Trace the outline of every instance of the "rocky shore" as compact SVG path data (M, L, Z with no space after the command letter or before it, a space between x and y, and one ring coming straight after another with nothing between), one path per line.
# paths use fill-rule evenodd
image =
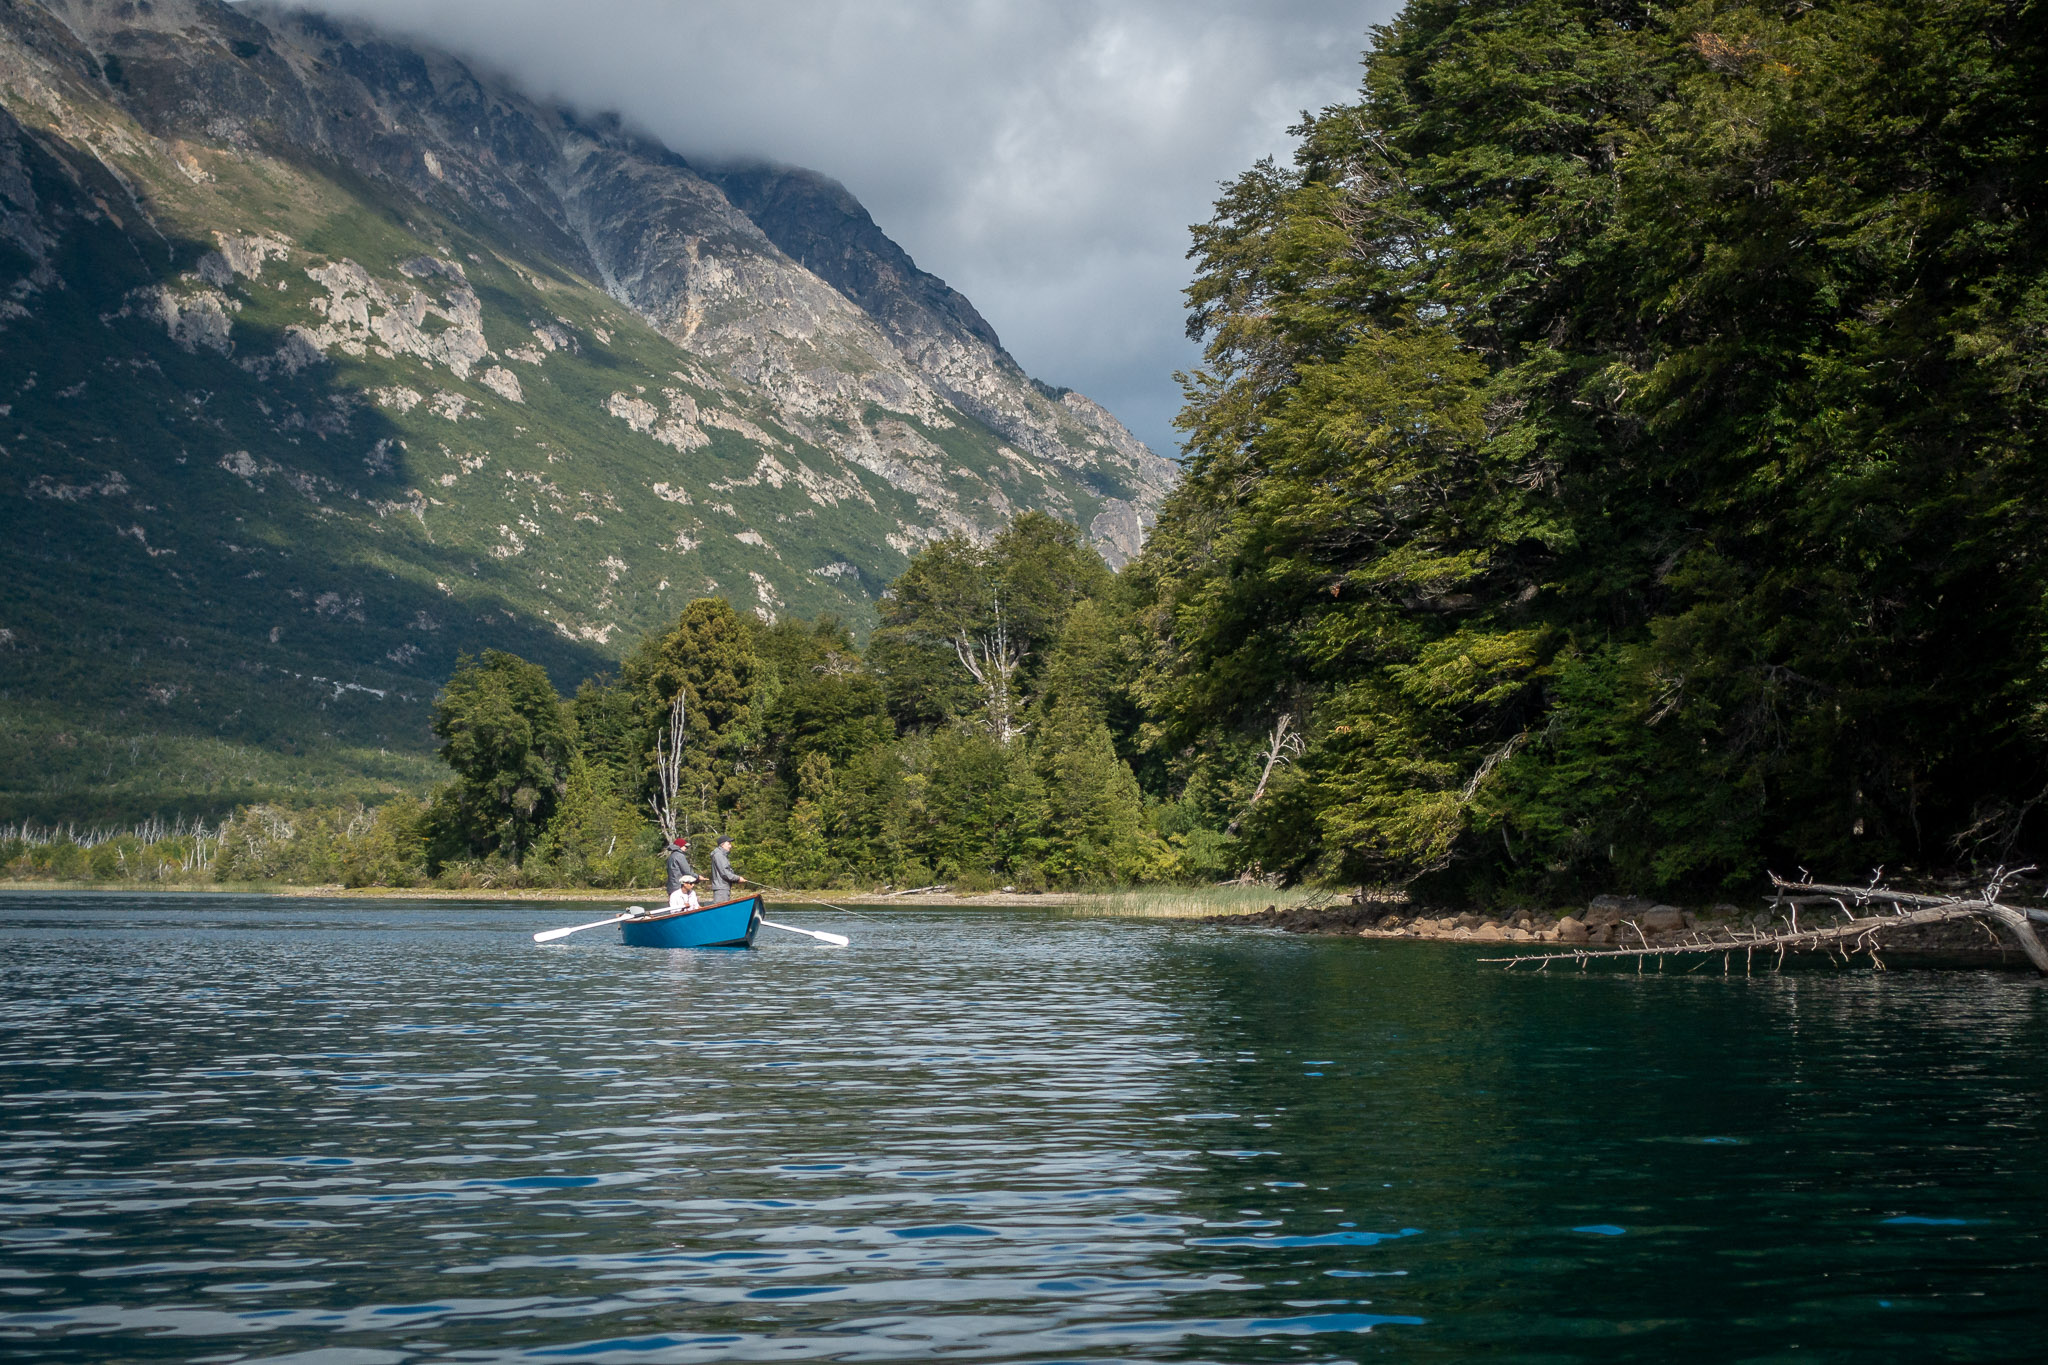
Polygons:
M1208 922L1261 925L1300 934L1526 945L1535 948L1661 947L1732 936L1735 931L1785 925L1784 911L1763 908L1751 913L1726 902L1697 910L1645 899L1611 896L1594 897L1583 911L1561 914L1530 909L1484 913L1412 906L1364 898L1319 905L1271 906L1257 913L1214 916ZM1881 940L1887 962L1900 965L2028 966L2018 946L1976 922L1904 927Z
M1677 942L1711 917L1733 925L1741 913L1732 905L1716 906L1705 917L1683 908L1647 900L1604 896L1595 898L1583 912L1563 915L1539 911L1506 911L1487 914L1409 907L1356 899L1319 906L1274 907L1248 915L1220 916L1213 922L1260 923L1297 933L1350 934L1366 937L1601 945Z

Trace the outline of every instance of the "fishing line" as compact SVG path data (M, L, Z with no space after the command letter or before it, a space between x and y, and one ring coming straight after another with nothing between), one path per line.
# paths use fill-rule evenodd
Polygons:
M808 903L819 904L842 912L872 923L882 923L882 921L840 905L812 897ZM789 896L800 896L806 894L755 882L764 890L780 895Z

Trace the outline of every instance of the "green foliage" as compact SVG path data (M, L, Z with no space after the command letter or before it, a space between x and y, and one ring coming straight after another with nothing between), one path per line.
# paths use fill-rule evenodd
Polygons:
M591 777L630 803L640 800L648 743L641 706L632 689L608 674L584 679L571 702L581 753L592 769Z
M2048 494L2038 450L2043 383L2042 27L2007 3L1818 5L1411 2L1369 53L1361 102L1307 119L1293 168L1261 163L1228 188L1197 240L1190 331L1207 340L1206 369L1186 378L1190 473L1128 577L1139 600L1146 741L1190 801L1230 810L1249 858L1292 873L1651 888L1747 882L1773 859L1860 874L1872 864L2017 857L2043 836L2027 819L2048 779L2040 648L2047 597L2033 513ZM1254 776L1283 732L1300 736L1253 804Z
M969 673L959 663L953 651L934 640L915 636L905 631L885 628L874 633L865 658L881 686L888 715L899 730L926 730L950 723L956 718L978 714L984 697Z
M1028 514L986 548L945 541L918 556L894 595L897 625L879 635L866 658L838 620L760 622L739 616L718 598L690 602L676 623L630 649L618 680L591 679L576 694L582 748L559 813L523 865L490 870L491 877L605 883L592 849L634 844L625 830L629 809L602 773L632 763L636 797L647 794L654 735L679 690L689 704L683 781L693 827L734 832L742 865L771 886L947 882L971 885L1121 884L1182 876L1181 852L1194 834L1205 874L1218 851L1188 807L1177 807L1179 844L1156 831L1132 767L1118 752L1111 716L1129 723L1131 659L1111 574L1065 525ZM994 631L995 603L1001 600L1014 664L1008 742L981 695L901 721L890 696L901 680L887 671L921 654L964 674L942 631Z
M882 606L883 629L878 636L899 672L891 707L901 718L958 721L970 715L965 698L974 697L981 723L1005 745L1017 736L1039 672L1038 658L1058 637L1077 602L1108 595L1112 576L1099 555L1081 543L1077 529L1039 512L1024 512L986 546L959 537L940 541L918 554L893 584Z
M535 843L525 871L529 879L545 883L607 887L627 887L657 884L662 878L659 834L641 813L618 794L603 771L579 755L572 760L558 811Z
M647 816L655 737L679 692L688 705L682 769L686 824L735 833L741 866L769 885L803 887L948 882L967 888L1128 885L1234 872L1238 843L1219 830L1218 805L1193 797L1149 805L1119 744L1141 728L1131 687L1138 651L1110 572L1062 525L1028 518L985 552L947 543L919 557L928 583L964 554L1017 606L1016 693L1007 744L978 697L958 712L899 728L889 708L889 680L836 618L761 624L712 597L689 602L676 620L631 648L618 676L592 676L564 703L540 666L499 650L463 660L434 703L434 727L453 777L430 802L399 799L376 808L251 803L189 847L112 838L46 839L1 847L9 877L292 883L441 887L638 886L660 884L659 838Z
M849 632L834 618L823 618L813 626L789 619L773 626L753 628L756 650L766 669L761 706L763 733L773 767L795 781L806 758L816 754L842 766L865 749L894 740L883 685L864 664Z
M395 799L377 808L371 828L345 846L341 881L349 887L379 886L394 887L413 885L424 871L427 830L425 803L411 799Z
M797 783L798 794L787 816L787 832L782 841L780 864L784 881L797 886L828 885L839 864L832 837L838 803L830 758L820 751L807 754L800 762Z
M211 865L219 849L219 832L204 825L165 827L160 821L149 821L125 830L56 828L24 824L0 828L0 876L15 880L95 881L134 884L176 885L212 881Z
M228 883L338 884L353 887L417 885L426 872L427 807L420 800L398 799L373 809L354 802L332 807L259 804L240 809L217 829L210 856L202 846L196 868L212 879Z
M934 733L925 744L912 746L906 755L914 788L921 798L915 811L921 818L915 848L943 879L973 872L1010 871L1036 867L1045 852L1046 799L1042 777L1025 745L1005 746L984 730L963 727Z
M652 794L656 736L667 732L671 704L680 692L685 701L687 732L678 801L678 831L713 832L747 789L739 774L757 740L758 692L764 680L750 625L721 598L701 598L689 603L676 623L664 633L647 637L627 656L621 678L635 694L643 743L644 790Z
M1045 835L1040 865L1047 878L1062 884L1119 884L1167 879L1176 871L1172 850L1149 824L1136 779L1128 765L1118 758L1109 729L1092 707L1072 700L1050 712L1036 747L1043 794Z
M478 854L501 852L516 864L555 811L567 788L576 749L575 718L557 695L545 669L502 651L488 650L477 660L463 659L434 704L433 731L443 741L441 755L456 777L436 800L435 819L447 848Z

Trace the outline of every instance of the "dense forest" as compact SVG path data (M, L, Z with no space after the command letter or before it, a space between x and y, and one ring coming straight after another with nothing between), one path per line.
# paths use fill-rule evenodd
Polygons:
M653 752L678 692L687 718L685 823L735 833L753 876L779 884L1076 885L1234 876L1397 883L1473 898L1750 886L1767 865L1853 875L2028 861L2041 850L2048 763L2042 420L2048 332L2048 27L2032 3L1883 0L1788 5L1411 1L1368 52L1360 101L1303 119L1293 165L1259 164L1230 185L1194 237L1190 329L1207 353L1186 384L1187 472L1138 559L1115 576L1060 522L1030 514L989 543L935 543L891 586L864 646L836 621L764 623L707 598L564 700L540 668L499 652L466 662L436 704L436 729L456 779L429 802L319 818L341 878L493 877L619 884L651 880ZM262 874L254 834L219 851L223 869Z
M765 623L713 597L692 602L670 629L640 641L615 676L587 680L564 702L539 667L499 652L465 663L437 702L435 724L456 777L423 812L422 840L431 867L497 858L569 879L616 885L648 866L657 753L679 693L683 726L674 820L680 833L732 833L756 879L802 887L842 882L1042 887L1216 876L1226 869L1213 844L1178 830L1171 802L1147 805L1116 741L1133 742L1115 578L1069 524L1028 512L985 545L946 539L918 554L884 600L883 623L863 652L838 621Z
M2048 779L2043 552L2048 200L2048 28L2037 5L1989 0L1849 0L1808 4L1459 3L1413 0L1368 55L1362 101L1304 121L1294 166L1259 165L1232 185L1196 237L1193 330L1208 341L1207 369L1188 378L1189 476L1133 572L1149 625L1139 696L1190 783L1239 781L1284 721L1304 745L1243 824L1239 856L1297 873L1446 879L1462 887L1748 885L1766 864L1850 873L2032 858Z

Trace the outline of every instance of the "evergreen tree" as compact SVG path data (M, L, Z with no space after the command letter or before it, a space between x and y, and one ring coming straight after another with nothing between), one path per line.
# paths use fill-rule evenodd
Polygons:
M1128 765L1117 757L1110 731L1095 708L1075 700L1052 709L1036 742L1043 783L1042 869L1050 879L1067 884L1105 884L1157 879L1172 869L1172 852L1149 826L1136 779Z
M715 832L750 789L744 774L757 744L757 689L763 680L750 626L721 598L700 598L689 603L672 629L658 636L650 636L626 659L621 677L636 695L642 738L643 790L651 791L655 737L668 723L669 707L679 691L687 698L687 725L681 788L678 793L680 828Z
M918 755L929 747L929 737L914 732L892 744L872 747L855 755L846 766L835 770L835 798L839 809L834 848L846 866L859 876L875 881L919 885L929 884L934 878L926 842L930 824L923 796L926 786Z
M983 549L957 545L919 559L927 587L953 553L972 559L1012 604L1021 630L1009 744L989 720L986 693L967 695L962 710L900 732L890 715L888 682L837 620L759 622L712 598L689 603L675 625L636 644L616 677L586 679L572 704L571 747L538 835L522 834L520 877L528 882L620 885L657 876L644 810L656 729L679 693L689 706L683 780L685 819L697 832L734 832L754 873L775 884L816 887L841 881L1042 885L1126 882L1172 876L1191 823L1181 821L1182 845L1170 845L1155 832L1129 763L1116 750L1140 730L1131 684L1136 658L1115 581L1073 528L1027 516ZM463 714L472 740L511 677L530 684L539 672L506 654L460 672L444 701L450 717ZM499 844L480 838L445 851L446 858L495 851ZM443 798L442 825L459 825L458 783ZM893 636L908 651L926 647L907 624ZM456 876L502 875L491 869L461 869ZM258 840L266 851L290 841Z
M436 802L435 817L443 844L474 855L500 853L517 864L552 814L566 787L576 748L575 721L540 665L491 649L475 660L464 655L433 708L433 731L443 742L440 753L456 777Z
M1191 469L1131 574L1150 644L1137 691L1154 717L1149 736L1189 785L1234 805L1248 857L1298 872L1636 884L1747 882L1774 858L1862 873L1871 863L2014 855L2040 841L2038 795L2048 784L2040 670L2044 577L2032 510L2044 505L2040 434L2044 273L2043 27L2026 6L1980 0L1933 6L1890 0L1804 6L1412 1L1369 53L1362 101L1307 120L1293 168L1259 165L1230 187L1197 237L1190 329L1209 343L1205 370L1187 378ZM1260 741L1290 728L1305 747L1280 758Z
M631 804L639 803L650 738L645 732L642 702L631 686L613 676L603 675L582 680L571 703L583 756L592 768L591 777Z
M782 874L789 883L799 886L818 886L828 884L840 861L834 855L832 832L838 813L837 792L830 760L824 753L810 753L801 760L797 786L798 795L789 812L787 830L782 849Z
M1041 651L1056 638L1077 601L1107 594L1110 571L1094 551L1081 543L1077 528L1037 512L1026 512L984 547L960 537L940 541L919 553L892 586L883 604L881 644L905 673L912 714L934 711L952 720L966 714L958 694L971 682L981 724L1005 747L1027 729L1024 718ZM942 679L951 679L950 697Z
M775 682L761 690L762 729L770 764L793 786L799 783L799 766L808 755L821 754L840 765L862 750L894 739L882 684L866 666L845 625L829 616L811 625L790 619L756 631L756 650Z
M572 762L558 810L534 845L532 860L547 865L556 881L571 884L624 887L651 883L660 877L659 863L650 850L660 842L645 816L616 792L604 771L579 754Z
M1090 596L1074 603L1044 660L1036 705L1048 712L1063 706L1080 707L1099 718L1128 715L1129 661L1113 607Z

